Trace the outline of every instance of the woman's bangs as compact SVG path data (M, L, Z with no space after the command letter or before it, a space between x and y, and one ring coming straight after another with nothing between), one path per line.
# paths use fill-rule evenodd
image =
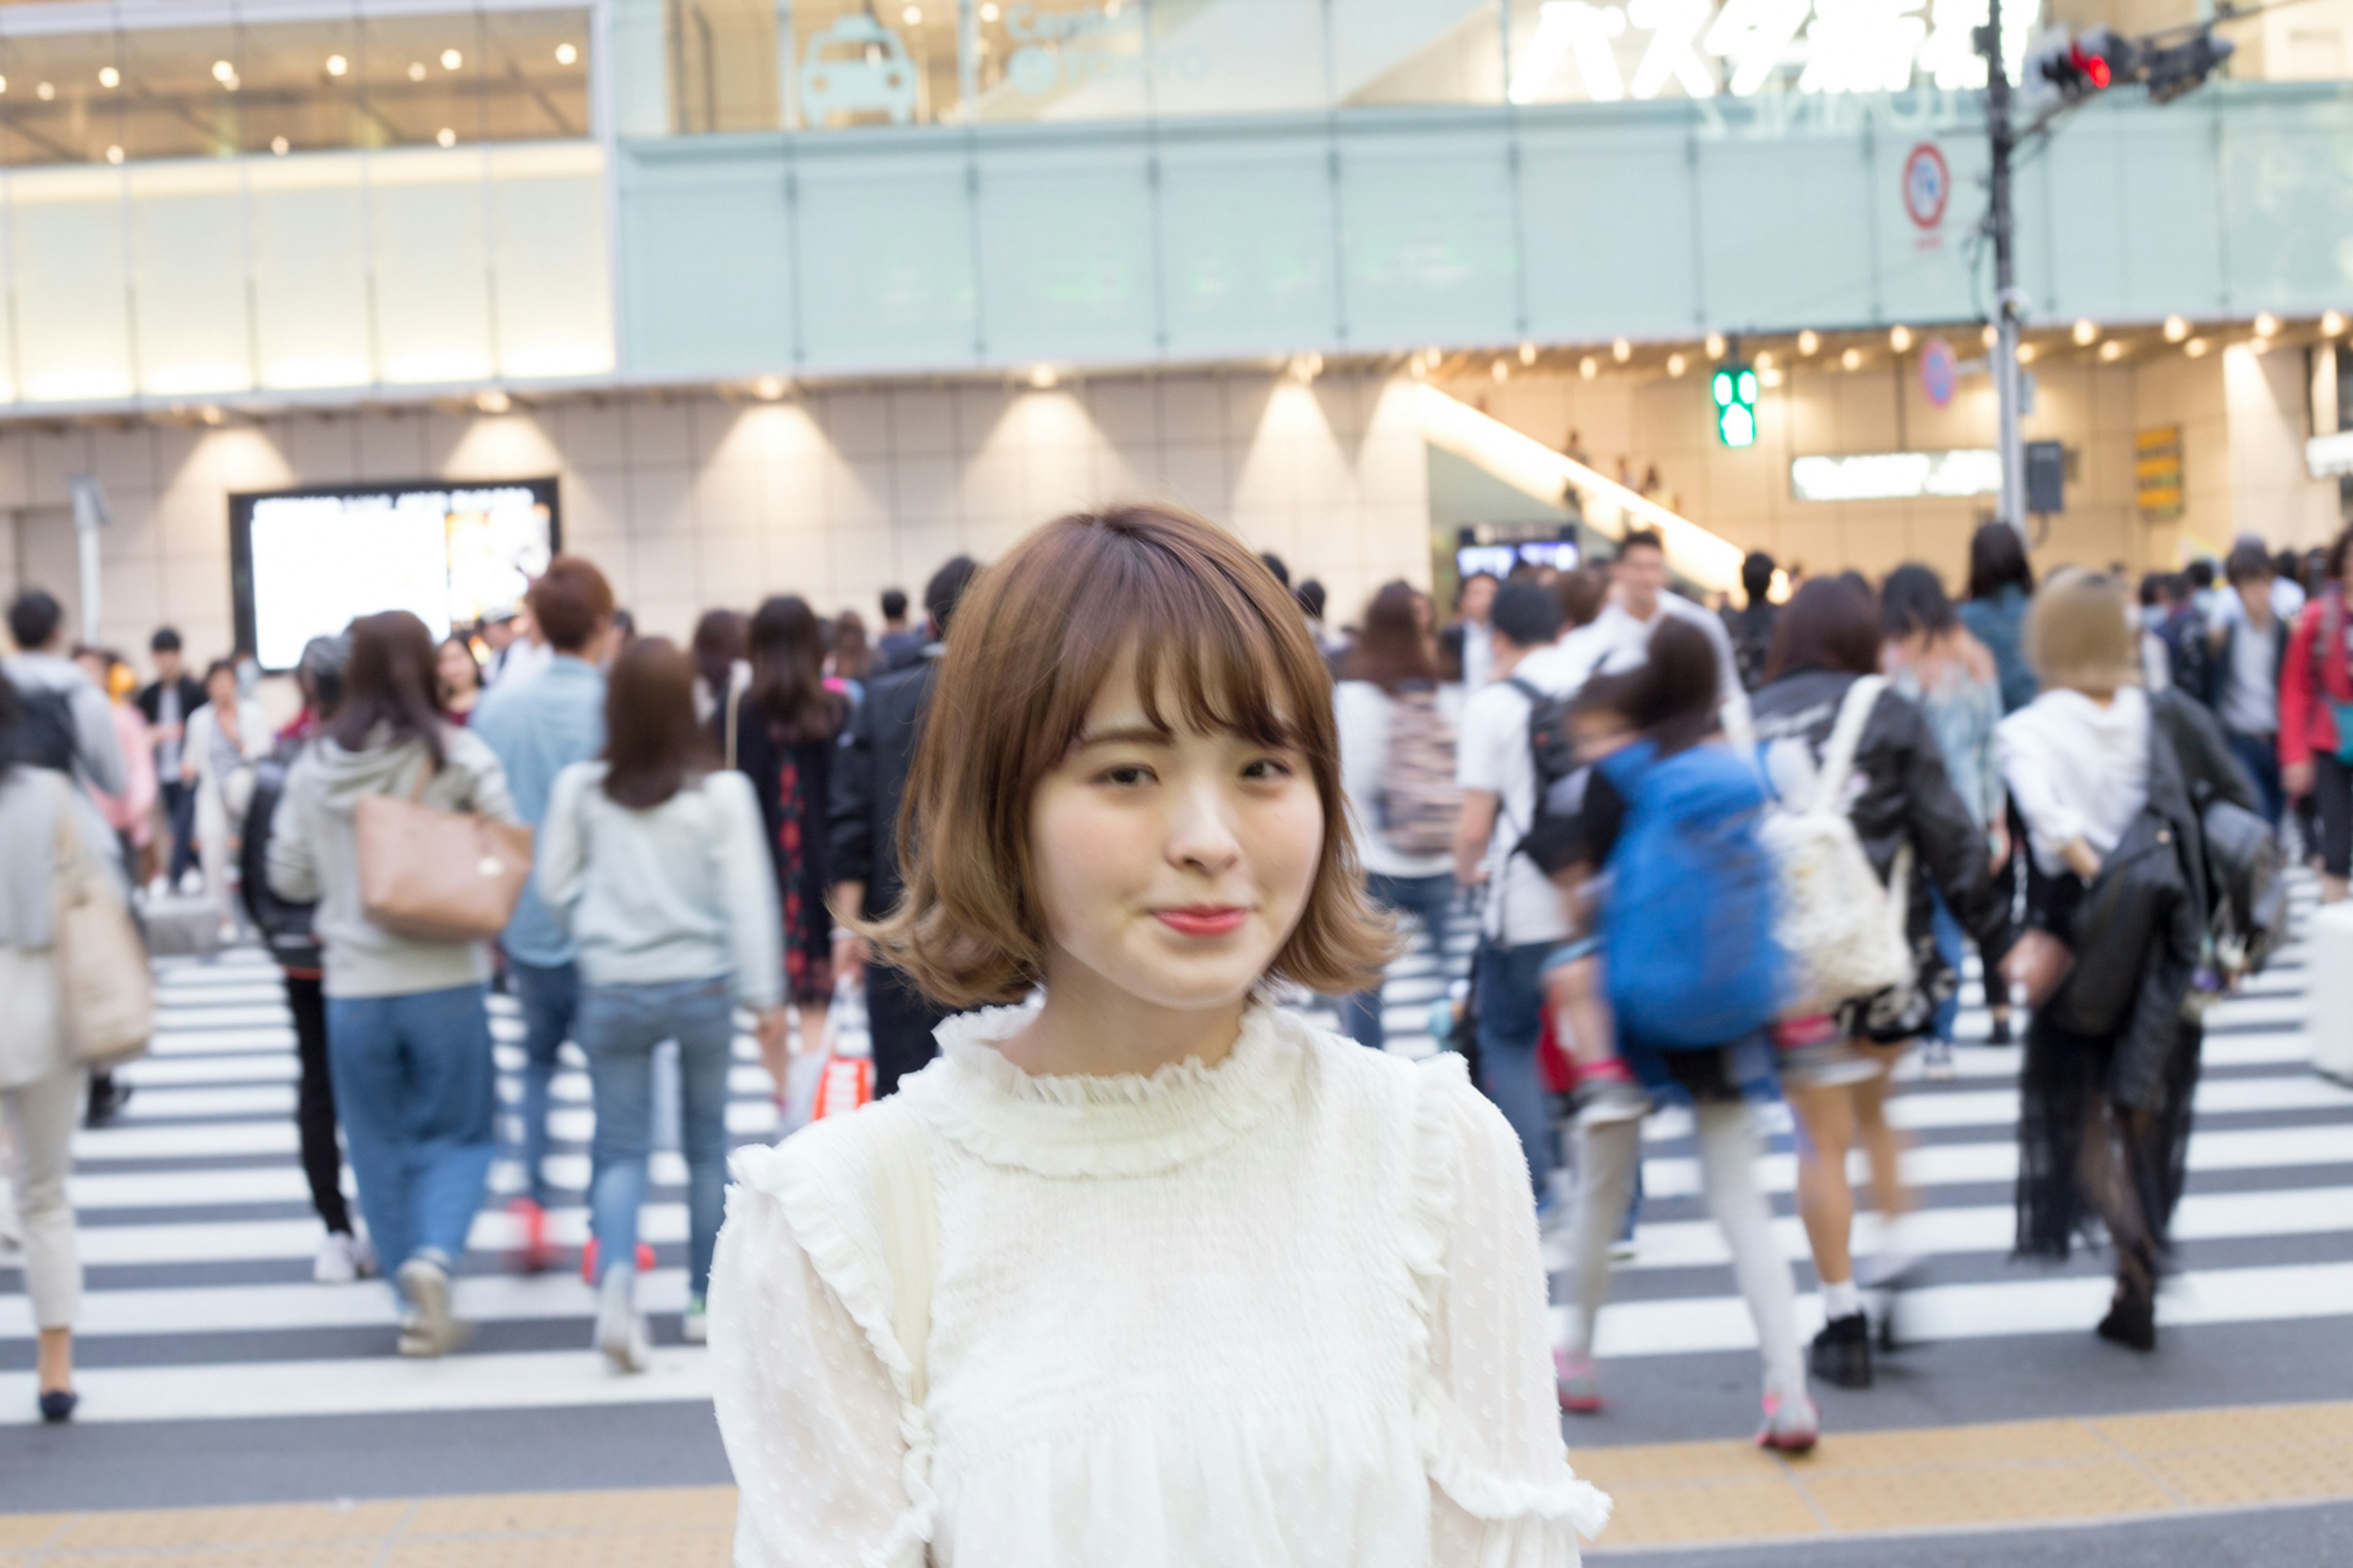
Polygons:
M1260 746L1288 747L1300 742L1300 716L1312 711L1316 697L1303 689L1273 633L1239 586L1175 571L1139 574L1124 585L1131 601L1110 618L1128 628L1138 699L1152 727L1170 733L1181 728L1206 734L1230 733Z

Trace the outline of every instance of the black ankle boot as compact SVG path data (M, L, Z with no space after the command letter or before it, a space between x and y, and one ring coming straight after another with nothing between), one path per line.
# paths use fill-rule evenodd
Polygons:
M1871 1338L1866 1314L1860 1311L1831 1321L1813 1342L1809 1361L1813 1376L1838 1386L1859 1389L1870 1387L1873 1380Z
M2120 1281L2109 1312L2097 1325L2096 1333L2102 1338L2142 1353L2152 1352L2158 1344L2154 1313L2155 1300L2152 1289Z
M78 1404L78 1394L71 1391L41 1391L37 1404L45 1424L63 1424L69 1420Z

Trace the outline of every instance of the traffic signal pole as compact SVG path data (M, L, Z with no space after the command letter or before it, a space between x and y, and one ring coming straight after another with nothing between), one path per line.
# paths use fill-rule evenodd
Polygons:
M2002 56L2001 0L1989 0L1988 21L1976 34L1978 48L1988 63L1986 113L1990 141L1990 185L1988 226L1994 252L1996 284L1996 342L1991 354L1998 397L1999 450L2001 476L1998 519L2026 534L2024 453L2021 429L2022 388L2017 353L2019 343L2019 299L2015 284L2010 160L2015 144L2011 122L2011 93Z

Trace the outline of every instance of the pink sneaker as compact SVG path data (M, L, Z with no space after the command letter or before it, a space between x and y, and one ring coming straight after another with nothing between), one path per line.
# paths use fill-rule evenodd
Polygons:
M1759 1447L1788 1453L1805 1454L1816 1447L1820 1431L1819 1409L1810 1398L1803 1394L1787 1398L1768 1394L1763 1400L1764 1421L1756 1439Z
M581 1274L584 1282L593 1287L597 1284L598 1242L593 1236L584 1243L581 1255ZM656 1268L656 1255L652 1245L641 1241L637 1245L636 1258L638 1273L641 1278Z
M518 1222L522 1232L521 1243L509 1256L510 1266L519 1274L536 1274L549 1268L554 1262L554 1253L547 1237L548 1225L546 1214L543 1206L528 1196L520 1196L510 1202L509 1210Z
M1564 1351L1556 1350L1554 1356L1559 1407L1565 1412L1582 1415L1599 1414L1604 1406L1598 1387L1598 1373L1589 1357L1574 1356Z

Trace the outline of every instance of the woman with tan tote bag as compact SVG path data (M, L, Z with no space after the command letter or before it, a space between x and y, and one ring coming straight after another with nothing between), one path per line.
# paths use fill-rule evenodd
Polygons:
M487 938L503 925L528 868L529 831L519 826L500 762L481 739L448 722L440 709L432 637L415 615L395 610L353 621L344 702L321 739L290 769L269 856L269 881L282 899L317 903L331 1076L364 1217L401 1300L401 1353L434 1357L459 1342L449 1288L495 1155L493 1063L486 1007Z

